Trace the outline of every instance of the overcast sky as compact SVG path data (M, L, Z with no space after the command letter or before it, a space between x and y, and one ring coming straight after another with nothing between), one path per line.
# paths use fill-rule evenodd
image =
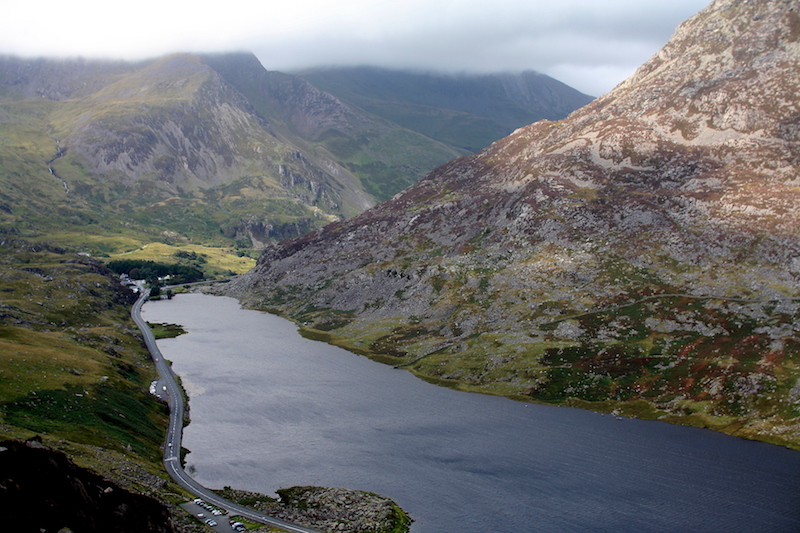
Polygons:
M0 55L143 59L174 52L253 51L267 69L289 71L307 67L330 65L365 65L459 72L489 72L535 70L556 78L588 94L598 97L626 78L668 40L678 24L706 6L710 0L242 0L212 2L177 0L140 0L128 2L102 0L40 1L6 0L0 21Z

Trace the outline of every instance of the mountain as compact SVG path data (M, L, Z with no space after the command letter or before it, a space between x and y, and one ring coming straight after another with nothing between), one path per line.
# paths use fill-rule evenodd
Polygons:
M98 240L125 227L126 236L144 241L162 239L211 243L239 242L259 249L265 242L296 236L333 220L353 216L422 177L428 170L463 153L346 104L294 76L267 72L251 54L207 56L180 54L138 63L0 57L0 186L0 231L25 237L63 232L66 228L98 234Z
M590 102L592 98L548 76L532 71L517 73L485 74L452 74L412 72L369 67L330 67L299 72L298 75L320 88L369 112L457 148L474 152L507 135L516 129L541 119L558 120Z
M449 162L406 191L352 219L265 249L253 270L229 285L227 291L248 305L280 313L300 322L307 334L407 369L432 382L468 390L707 427L800 448L800 385L798 378L800 315L800 180L800 14L793 2L718 0L680 26L666 46L616 89L560 121L540 121L519 130L478 153Z
M287 139L311 153L322 153L358 178L363 189L379 200L386 200L401 190L422 178L432 169L441 164L465 153L465 151L442 143L341 100L299 77L279 72L263 70L255 57L249 54L224 54L213 56L204 56L204 60L248 99L261 116L268 117L274 129Z
M297 76L266 70L252 54L178 54L139 62L0 58L0 232L27 238L58 235L65 245L79 244L71 235L88 232L95 238L79 240L90 253L118 253L132 248L130 241L207 244L259 249L269 243L297 236L335 220L351 217L422 179L430 170L470 151L410 128L421 109L417 104L396 108L388 119L340 98ZM453 94L446 100L471 112L434 109L435 88L426 89L425 107L447 115L461 136L481 131L475 120L492 122L493 133L478 144L496 139L538 111L540 101L564 112L584 103L554 80L531 73L514 77L475 78L411 77L417 87L439 84ZM489 111L491 119L477 117L481 109Z

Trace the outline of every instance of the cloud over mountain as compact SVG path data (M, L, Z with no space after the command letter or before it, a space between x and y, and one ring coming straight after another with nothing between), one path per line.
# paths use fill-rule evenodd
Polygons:
M679 22L704 7L706 0L615 0L611 1L571 0L561 2L502 0L489 4L475 0L413 0L408 2L303 0L286 4L237 0L212 8L185 1L163 3L146 0L135 5L84 0L65 5L49 0L33 3L17 2L5 6L0 28L0 53L26 55L146 58L174 52L215 52L253 50L267 69L284 70L325 65L352 66L364 64L387 67L479 72L535 70L552 76L588 94L601 95L627 76L667 40Z

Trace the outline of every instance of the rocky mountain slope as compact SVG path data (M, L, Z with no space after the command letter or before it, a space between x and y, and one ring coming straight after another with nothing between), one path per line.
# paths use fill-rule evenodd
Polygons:
M431 381L465 389L711 427L729 433L800 447L800 344L798 340L800 251L800 12L795 1L718 0L679 27L670 42L622 85L561 121L541 121L521 129L476 154L447 163L418 184L361 215L265 250L255 269L227 288L249 305L279 312L298 320L313 335L409 369Z
M250 55L201 56L181 54L139 63L0 58L0 204L0 228L5 233L30 237L59 227L97 225L135 227L146 234L167 231L174 239L210 241L224 237L258 248L266 242L295 236L331 221L356 215L375 203L375 197L389 197L436 166L463 153L342 102L299 79L268 72ZM349 161L352 155L364 168Z
M215 69L229 83L244 95L262 117L267 117L274 130L280 133L282 137L312 154L324 155L357 177L362 188L379 200L384 200L422 178L432 169L441 164L465 153L462 149L448 145L411 130L402 125L345 102L301 78L280 72L264 70L252 54L223 54L204 57L204 61Z
M498 74L456 74L424 73L384 69L372 67L333 67L303 71L298 75L324 90L375 114L432 138L472 152L478 151L492 142L509 134L516 129L541 119L558 120L590 102L592 98L548 76L532 71Z
M420 180L432 169L469 151L440 141L340 99L295 76L266 70L251 53L208 55L179 54L136 63L103 61L0 58L0 232L28 237L72 226L104 234L122 227L176 242L236 243L241 247L262 248L265 244L297 236L332 221L353 216ZM507 91L482 95L481 105L508 111ZM524 83L510 83L524 99L538 101ZM391 113L401 123L414 122L403 115L417 112L411 108ZM458 121L458 131L478 131L477 125ZM563 112L585 102L567 98ZM448 85L453 91L469 82L455 80ZM491 141L502 135L494 132Z
M265 118L255 113L246 99L222 80L218 74L198 57L177 55L152 62L79 101L72 101L58 112L56 136L65 160L89 169L91 173L133 188L133 195L141 196L175 195L229 184L244 176L254 176L277 183L273 185L289 191L295 189L295 198L310 206L318 206L326 212L340 212L345 215L359 212L372 203L352 178L337 168L334 161L313 161L276 136Z

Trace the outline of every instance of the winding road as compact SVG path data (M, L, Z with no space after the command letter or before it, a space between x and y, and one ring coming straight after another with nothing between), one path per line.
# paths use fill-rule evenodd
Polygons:
M321 533L320 531L280 520L228 501L201 485L187 474L181 466L180 456L184 410L183 396L170 367L164 359L158 347L151 329L141 315L142 306L149 296L151 290L140 286L140 297L132 307L131 316L143 334L146 345L154 361L156 368L169 396L170 419L164 447L164 465L167 471L177 483L199 498L218 507L228 510L230 514L243 516L253 521L281 528L289 532L312 533ZM223 531L222 527L216 530Z

